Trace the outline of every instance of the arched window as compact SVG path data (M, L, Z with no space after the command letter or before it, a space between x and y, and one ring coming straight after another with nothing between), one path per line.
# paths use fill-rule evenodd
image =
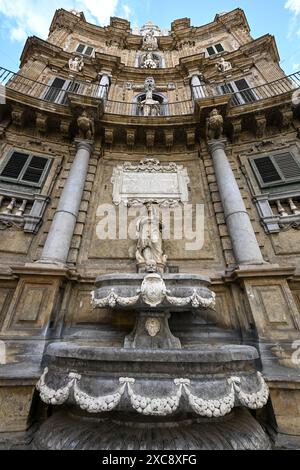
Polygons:
M163 94L158 92L154 92L152 96L152 100L150 101L146 99L146 93L139 93L139 94L135 96L133 104L133 115L138 116L164 116L169 115L168 102L167 98Z

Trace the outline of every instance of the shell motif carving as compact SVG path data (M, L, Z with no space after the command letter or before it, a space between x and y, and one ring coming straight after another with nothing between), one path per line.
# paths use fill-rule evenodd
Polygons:
M149 336L153 337L157 336L161 329L161 325L159 319L150 317L152 318L148 318L145 323L145 328L149 335Z
M164 282L160 275L156 273L151 273L145 277L142 283L141 288L141 294L144 302L151 307L155 307L162 303L166 295L166 287Z

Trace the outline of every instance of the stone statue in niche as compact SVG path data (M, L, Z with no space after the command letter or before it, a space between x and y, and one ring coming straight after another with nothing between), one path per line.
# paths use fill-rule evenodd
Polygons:
M162 242L162 226L159 219L159 215L156 207L150 202L146 204L147 214L141 216L137 223L137 231L138 239L136 251L136 259L138 267L142 267L147 272L163 272L167 259L166 255L163 253Z
M69 69L72 71L76 72L80 72L83 70L84 64L83 58L81 57L75 56L77 57L71 58L69 60Z
M154 58L154 56L152 52L148 52L142 59L141 68L150 68L154 69L158 67L157 59L156 61Z
M153 92L155 89L155 82L153 78L152 77L148 77L145 81L145 86L146 96L145 98L140 104L143 116L159 116L160 114L160 105L159 101L153 99Z
M145 50L153 51L158 49L158 42L153 29L149 29L143 38L143 44L142 49Z
M217 61L216 67L218 71L223 73L232 69L232 66L230 62L225 60L223 56L218 62Z
M79 133L79 137L82 139L88 140L92 140L94 136L94 119L88 116L87 110L83 110L82 114L77 118L77 122Z
M217 109L213 109L207 119L207 138L210 140L216 140L221 138L223 133L223 127L224 121L222 116Z

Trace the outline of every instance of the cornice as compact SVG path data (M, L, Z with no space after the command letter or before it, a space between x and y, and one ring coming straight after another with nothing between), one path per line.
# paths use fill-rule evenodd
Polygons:
M51 57L55 57L59 54L61 54L64 52L62 48L48 41L40 39L36 36L28 37L24 46L20 59L20 66L22 67L30 57L32 57L36 52L40 57L43 52Z
M70 12L66 10L61 8L61 9L56 10L50 26L49 33L51 33L57 29L64 29L68 31L73 31L76 25L80 23L81 22L86 22L84 14L81 12L79 17Z
M132 34L130 22L121 18L113 17L110 21L110 25L103 27L89 23L85 20L84 15L79 17L63 9L60 9L56 11L50 27L50 34L56 29L64 29L71 32L74 31L83 35L92 36L97 36L105 40L114 39L119 41L122 47L129 46L135 49L139 49L141 42L141 36L137 36ZM249 33L250 29L244 11L238 8L228 13L221 15L217 15L213 21L207 24L195 27L190 25L190 18L177 19L172 22L170 36L162 36L158 38L159 46L160 50L169 50L176 49L179 42L185 39L199 39L208 32L212 34L225 27L229 31L242 27Z
M69 60L74 54L74 52L65 51L60 47L34 36L27 38L21 58L21 68L29 58L35 56L49 66L58 69L64 74L69 75L70 72L67 66ZM219 59L218 57L206 58L204 53L201 53L179 58L179 64L172 68L156 69L151 70L151 74L159 79L167 76L169 80L174 80L187 77L196 70L198 70L210 76L206 78L222 80L225 76L220 77L215 67ZM254 65L255 59L263 54L270 54L273 60L279 60L276 44L273 36L269 35L265 35L260 38L256 39L234 51L223 54L228 60L233 62L234 67L230 72L231 75ZM85 79L94 80L97 78L97 73L104 69L113 74L120 76L125 80L129 80L142 79L145 75L145 70L127 66L121 62L121 57L100 52L97 51L94 58L85 57Z

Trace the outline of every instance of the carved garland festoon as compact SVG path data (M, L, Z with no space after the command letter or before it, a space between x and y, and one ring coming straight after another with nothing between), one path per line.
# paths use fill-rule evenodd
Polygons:
M165 299L173 306L181 307L190 305L194 308L215 308L215 293L212 292L211 298L205 298L197 294L196 290L194 290L192 295L184 298L178 297L172 297L166 293L163 300ZM114 308L117 306L123 306L121 307L131 306L135 305L140 299L142 295L141 293L136 296L130 297L124 297L118 296L112 288L110 292L107 297L100 299L95 299L95 292L91 292L92 301L92 305L94 309L98 308L102 308L109 307ZM149 306L153 306L149 302L145 301L145 297L142 298Z
M191 388L191 381L188 379L175 379L174 384L177 389L172 395L164 397L155 398L143 396L134 392L135 378L119 378L120 387L115 392L105 396L98 397L94 397L81 390L78 383L81 379L80 375L72 373L69 374L69 381L67 385L57 390L55 390L46 385L45 380L48 370L46 367L36 387L43 402L54 405L61 405L67 401L72 389L75 402L81 409L91 413L98 413L112 411L118 406L126 390L127 390L132 408L139 413L148 416L166 416L175 413L179 407L181 398L185 394L192 409L197 415L205 417L221 417L230 413L234 406L241 405L253 410L259 409L266 405L269 395L269 389L261 373L257 373L259 384L259 389L253 393L246 393L241 388L241 379L238 377L232 377L226 380L229 387L228 393L222 397L212 400L199 397L192 393Z
M145 276L140 289L135 296L129 297L125 297L119 296L112 288L106 297L99 299L95 298L95 292L91 292L91 301L93 309L109 307L114 308L117 306L123 307L136 305L140 301L142 301L149 306L153 308L161 304L166 300L170 305L178 307L184 307L189 305L193 308L201 308L206 309L215 307L216 297L214 292L210 291L210 297L206 298L199 295L195 288L191 296L183 297L173 297L167 289L163 279L158 273L153 273Z

